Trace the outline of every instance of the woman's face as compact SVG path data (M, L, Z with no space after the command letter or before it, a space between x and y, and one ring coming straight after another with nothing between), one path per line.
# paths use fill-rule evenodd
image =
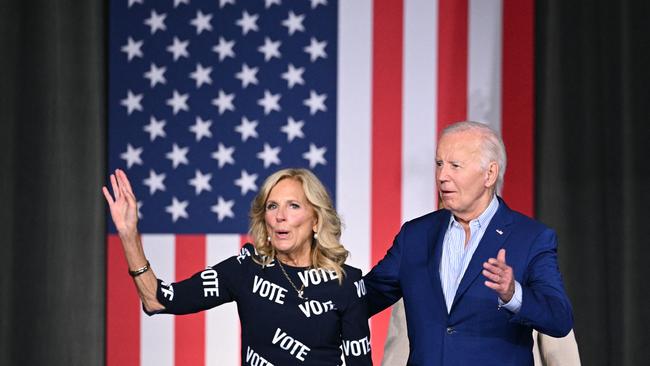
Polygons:
M289 178L285 178L277 183L271 190L265 205L265 221L268 234L271 239L271 244L279 253L286 254L309 254L313 235L317 228L317 219L311 204L307 201L302 185L299 181Z

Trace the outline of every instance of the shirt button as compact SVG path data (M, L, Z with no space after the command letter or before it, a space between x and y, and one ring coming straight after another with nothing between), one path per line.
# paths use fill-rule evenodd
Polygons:
M447 330L447 334L451 334L455 332L454 331L453 327L447 327L446 332Z

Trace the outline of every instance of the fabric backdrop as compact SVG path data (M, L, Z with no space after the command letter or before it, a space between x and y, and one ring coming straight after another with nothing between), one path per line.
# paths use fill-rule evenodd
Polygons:
M3 234L0 247L0 365L52 364L57 365L100 365L104 363L104 314L105 268L104 207L98 187L105 181L106 100L105 59L108 12L105 4L97 1L37 1L26 3L4 1L0 3L0 43L3 51L0 60L0 170L0 229ZM576 333L584 365L638 365L648 359L648 287L644 282L649 255L645 209L650 203L646 189L650 174L645 158L649 151L650 129L647 125L648 78L649 8L637 2L594 1L587 7L560 1L538 2L536 9L536 200L536 216L559 231L560 260L569 295L573 301L576 320Z

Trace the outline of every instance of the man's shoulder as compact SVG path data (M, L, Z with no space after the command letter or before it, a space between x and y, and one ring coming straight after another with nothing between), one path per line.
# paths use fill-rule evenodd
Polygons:
M548 226L541 222L527 215L517 211L510 208L501 201L500 203L504 207L499 207L499 211L504 210L503 215L513 224L520 230L531 232L540 232L550 230Z
M450 215L450 211L443 209L438 210L434 211L415 218L408 221L403 224L403 228L416 229L423 229L428 228L441 222L449 221Z

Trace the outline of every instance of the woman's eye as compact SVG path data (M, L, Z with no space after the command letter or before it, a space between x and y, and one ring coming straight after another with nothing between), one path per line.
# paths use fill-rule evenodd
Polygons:
M267 203L266 209L269 210L274 209L278 206L274 203L269 203L268 205Z
M300 205L299 205L295 203L291 203L290 206L290 207L295 209L300 208Z

